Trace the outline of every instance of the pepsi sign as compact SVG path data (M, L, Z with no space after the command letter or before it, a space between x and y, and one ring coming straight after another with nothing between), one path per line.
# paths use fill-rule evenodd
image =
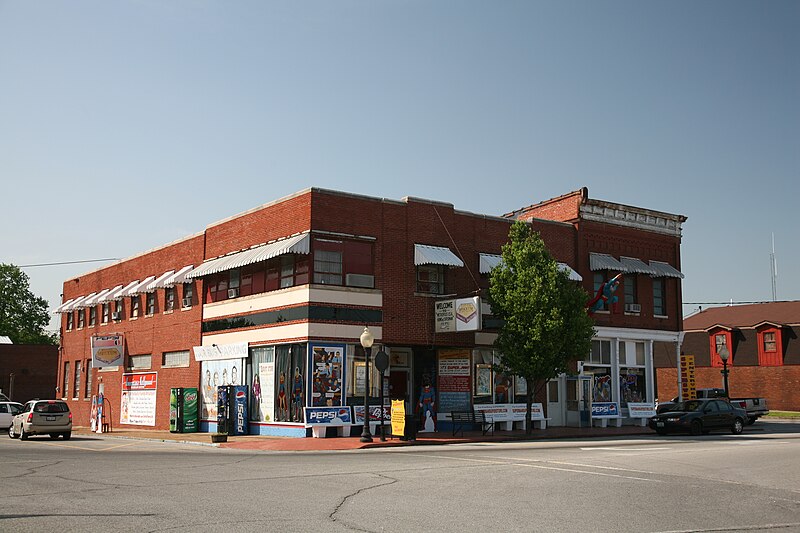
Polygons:
M596 402L592 404L592 418L616 418L620 416L620 410L617 402Z
M352 420L351 411L349 406L343 407L305 407L305 418L308 424L352 424Z

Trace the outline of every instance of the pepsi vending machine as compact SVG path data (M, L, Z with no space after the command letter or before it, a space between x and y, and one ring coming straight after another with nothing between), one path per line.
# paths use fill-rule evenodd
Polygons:
M248 409L247 386L236 385L238 386L218 386L217 424L218 433L225 433L229 435L245 435L249 433L248 420Z
M172 388L170 394L170 432L179 433L198 432L198 388Z

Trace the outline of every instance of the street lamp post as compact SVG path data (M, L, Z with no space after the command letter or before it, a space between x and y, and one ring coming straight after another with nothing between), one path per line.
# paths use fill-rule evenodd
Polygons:
M370 430L369 421L370 416L369 409L369 404L370 384L369 379L371 370L370 365L371 350L374 341L374 337L366 326L360 337L360 342L365 352L366 361L365 372L364 412L364 416L363 429L360 441L366 443L373 441Z
M727 365L730 353L727 346L723 345L718 352L723 365L723 369L720 373L723 375L723 379L725 395L730 398L729 390L728 377L729 371Z

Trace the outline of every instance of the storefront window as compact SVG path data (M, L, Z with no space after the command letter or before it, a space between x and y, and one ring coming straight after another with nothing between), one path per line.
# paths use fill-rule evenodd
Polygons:
M250 390L250 420L257 422L272 422L275 417L275 348L271 346L250 348L251 371L249 376Z
M645 372L643 368L620 368L620 381L621 407L625 407L629 401L636 403L645 402L647 398Z
M275 413L277 421L290 422L304 422L304 409L305 403L304 374L306 355L306 343L277 346L275 355L276 363L275 373L277 381L275 393Z

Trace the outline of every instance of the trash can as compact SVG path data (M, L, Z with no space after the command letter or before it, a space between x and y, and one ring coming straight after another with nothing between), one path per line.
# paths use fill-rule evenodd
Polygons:
M405 421L404 435L400 440L411 441L415 441L417 432L417 425L418 421L416 416L413 414L406 414Z

